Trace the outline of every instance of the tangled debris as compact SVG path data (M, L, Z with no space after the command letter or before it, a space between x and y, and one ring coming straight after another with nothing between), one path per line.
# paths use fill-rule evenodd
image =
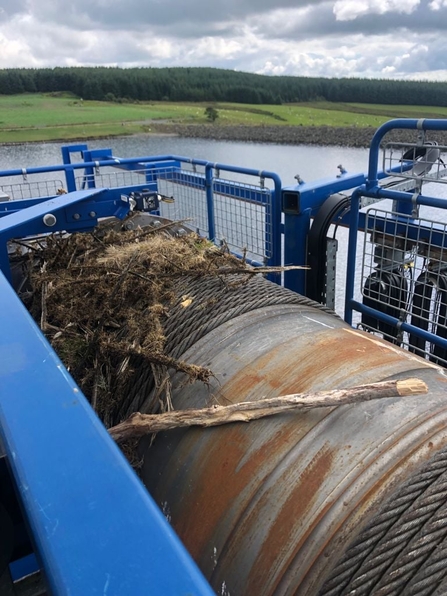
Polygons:
M156 228L116 231L116 224L100 228L94 234L50 235L39 249L29 251L27 268L28 286L22 297L29 310L96 411L107 427L119 422L119 404L124 400L137 372L134 367L142 362L151 367L156 390L150 408L144 412L153 414L172 410L170 371L183 371L190 382L199 381L207 383L212 373L209 369L173 358L165 352L165 336L163 326L174 298L173 282L181 276L221 276L223 284L229 273L254 272L224 248L220 250L208 241L192 233L176 237L169 233L170 225ZM191 297L183 296L181 305L186 309L191 302Z

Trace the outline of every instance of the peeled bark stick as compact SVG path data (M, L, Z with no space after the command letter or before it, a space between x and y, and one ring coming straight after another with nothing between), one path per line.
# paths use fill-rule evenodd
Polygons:
M353 388L312 393L294 394L248 402L242 402L225 406L216 405L209 408L180 410L160 414L150 415L135 413L123 422L109 429L109 433L115 441L122 442L132 438L138 438L150 433L184 427L195 426L210 427L235 422L246 422L275 414L318 407L330 407L382 398L408 396L427 393L427 385L421 380L413 378L402 380L395 380L363 385Z

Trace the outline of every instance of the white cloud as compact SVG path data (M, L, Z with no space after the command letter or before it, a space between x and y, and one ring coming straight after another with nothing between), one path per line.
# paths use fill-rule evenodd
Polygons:
M432 0L429 4L429 8L432 10L437 11L444 7L447 7L447 0Z
M20 40L12 39L0 31L0 68L6 68L12 64L17 67L31 67L38 66L38 62L34 57L27 44Z
M127 0L133 21L123 19L123 4L117 0L80 0L75 11L68 4L65 12L56 10L61 0L3 0L0 15L0 68L87 65L128 66L211 66L276 75L346 77L373 77L442 79L447 49L445 34L447 27L447 0L347 0L227 0L234 11L237 4L245 18L225 17L206 0L191 0L191 7L207 13L207 21L194 21L189 11L183 19L165 19L159 14L152 19L148 6L154 7L156 0ZM164 0L158 6L180 15L183 0ZM105 2L110 10L98 10ZM138 16L141 22L135 25Z
M378 14L382 15L391 12L411 14L420 4L420 0L337 0L333 6L333 10L336 20L343 21L355 20L358 17L370 14ZM434 0L436 3L440 0Z

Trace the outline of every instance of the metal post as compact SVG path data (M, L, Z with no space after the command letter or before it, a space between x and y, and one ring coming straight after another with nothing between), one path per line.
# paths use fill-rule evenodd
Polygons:
M307 245L307 238L310 227L312 209L308 208L298 214L290 214L286 213L284 216L284 265L306 265ZM306 272L304 269L284 272L284 286L294 291L305 295L306 289Z
M359 215L359 208L360 198L362 195L363 185L353 192L351 197L350 222L348 246L347 271L346 278L345 312L345 321L352 326L352 302L354 295L356 260L356 253L358 233Z
M206 194L207 210L208 232L208 236L209 240L214 241L216 236L215 229L214 197L213 194L213 172L214 164L208 163L205 168L205 178Z
M263 177L272 179L274 183L274 189L272 193L272 255L268 261L268 265L274 267L282 265L282 244L281 225L282 207L281 203L282 189L282 184L280 178L275 174L264 172L259 173ZM277 276L275 276L272 281L277 281Z
M87 150L88 146L85 144L76 145L64 146L61 148L63 163L68 166L72 164L71 159L71 154L75 152L82 152ZM66 167L65 170L65 174L67 189L68 192L72 192L76 190L76 186L74 172L74 168Z

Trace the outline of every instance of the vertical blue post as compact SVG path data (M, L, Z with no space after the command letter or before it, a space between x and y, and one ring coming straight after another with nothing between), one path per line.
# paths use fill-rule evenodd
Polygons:
M270 254L269 258L264 260L268 266L276 266L272 264L276 262L274 242L274 235L275 219L274 215L275 203L275 192L271 190L267 196L267 200L262 203L264 208L265 219L264 224L264 235L265 241L264 254L266 255ZM269 274L268 279L275 282L278 280L277 275Z
M83 144L81 145L63 146L61 149L62 154L63 164L69 166L71 165L71 153L76 152L82 152L88 149L87 145ZM72 192L76 190L76 185L75 180L74 169L71 167L67 167L65 170L65 175L67 188L68 192Z
M94 170L92 166L87 166L84 170L85 173L84 176L83 188L85 188L85 180L87 183L87 187L90 188L95 188ZM83 156L85 162L91 162L92 158L91 151L84 151Z
M310 227L311 215L312 211L309 207L298 214L285 213L284 220L284 265L298 265L305 266L307 255L307 239ZM285 287L304 295L306 290L305 286L306 270L302 270L286 271L284 275L284 283Z
M274 189L272 195L272 257L267 264L270 266L281 266L282 262L281 253L282 253L281 238L281 222L282 208L281 204L282 188L282 184L280 179L278 176L271 174L271 177L274 183Z
M356 253L358 233L359 217L359 212L360 198L365 187L361 186L353 192L351 197L350 220L348 247L347 269L346 280L345 309L345 321L352 326L352 302L354 295L355 280L356 260Z
M214 208L213 185L213 164L208 163L205 168L205 177L206 195L207 209L208 231L208 238L212 241L214 241L216 235L215 230L215 217Z

